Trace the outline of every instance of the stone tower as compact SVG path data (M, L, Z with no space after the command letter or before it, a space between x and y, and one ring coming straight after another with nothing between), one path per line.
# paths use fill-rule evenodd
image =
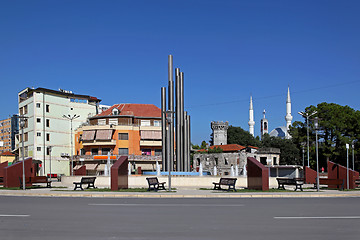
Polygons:
M254 127L255 123L254 118L254 112L253 108L252 95L250 98L249 116L249 123L248 121L249 128L249 132L253 137L254 135Z
M266 133L268 133L268 121L265 117L266 112L264 109L263 114L263 118L261 120L261 137Z
M211 123L211 127L213 131L213 145L227 145L227 136L228 122L212 121Z

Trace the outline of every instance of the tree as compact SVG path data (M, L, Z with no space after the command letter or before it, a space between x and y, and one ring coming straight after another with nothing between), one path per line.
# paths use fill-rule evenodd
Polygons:
M309 106L304 110L309 113L317 111L316 115L319 119L319 127L318 131L319 141L319 158L320 166L326 166L326 161L330 160L343 165L346 165L346 149L345 147L346 143L351 144L354 139L356 142L355 150L359 147L360 129L360 112L353 109L348 106L343 106L333 103L322 102L316 106ZM295 122L291 128L290 133L293 138L294 142L298 145L306 139L306 119L304 119L304 123L299 122ZM310 143L312 143L311 150L312 159L315 159L315 139L314 118L309 119Z
M238 144L244 146L254 146L259 147L260 145L260 141L258 137L256 138L255 138L247 131L246 131L240 127L234 127L230 125L227 132L227 140L228 144Z

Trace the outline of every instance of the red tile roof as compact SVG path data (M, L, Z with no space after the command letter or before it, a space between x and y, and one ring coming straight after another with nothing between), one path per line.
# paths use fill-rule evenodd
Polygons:
M112 115L112 111L115 107L116 108L120 111L119 115L121 116L128 115L132 115L138 117L161 117L161 109L156 106L152 104L116 104L111 107L105 111L100 114L99 114L94 117L106 116L110 116Z
M210 149L213 149L217 147L221 148L223 151L224 152L235 152L240 151L246 148L246 147L236 144L229 144L225 145L215 145L210 147Z
M15 156L15 154L11 153L13 152L7 151L0 154L2 156Z

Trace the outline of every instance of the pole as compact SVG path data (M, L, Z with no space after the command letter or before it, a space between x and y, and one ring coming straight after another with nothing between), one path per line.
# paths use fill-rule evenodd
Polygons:
M25 166L24 159L25 161L24 150L24 123L25 125L24 120L24 119L21 115L21 119L20 122L21 120L22 136L22 168L23 176L22 174L23 182L23 190L27 189L25 187Z
M49 160L50 174L50 182L52 177L51 164L51 160L52 146L49 146L49 156L50 154L49 158L50 156Z
M354 141L352 141L352 163L353 169L351 170L355 171L355 167L354 156Z
M347 189L349 189L349 155L348 157L349 144L346 144L347 159L347 170L346 174L347 182Z
M71 145L71 152L70 150L71 157L70 155L71 161L71 176L73 176L73 143L72 130L73 132L72 122L73 120L80 117L80 115L76 115L75 113L72 117L69 113L69 115L63 115L63 117L69 120L70 120L70 124L71 124L70 128L71 132L70 131Z
M168 85L168 93L169 91L168 98L169 103L168 110L171 112L170 117L171 118L170 123L169 129L170 133L170 154L171 162L173 162L174 156L174 127L173 114L172 114L174 111L174 90L173 71L173 59L172 55L169 55L168 58L168 81L169 79ZM172 171L173 167L173 166L171 165L169 166Z
M166 158L167 160L166 150L167 152L166 129L167 125L166 124L166 89L167 88L163 87L161 89L161 110L162 114L161 118L162 126L162 170L165 171L166 171L167 167Z
M304 167L305 166L304 163L305 165L304 155L305 149L304 151L304 146L302 146L303 160L302 158L303 162L302 166Z
M171 190L171 166L170 168L171 164L171 156L170 158L171 152L170 154L171 150L170 148L167 148L167 157L168 173L169 190L170 192ZM167 132L167 146L170 146L170 140L171 142L170 138L171 134L170 133L170 126L168 117L166 118L167 120L167 127L168 125Z
M308 167L310 167L309 162L309 122L308 117L309 119L308 113L306 117L307 119L307 157Z
M181 167L181 163L180 162L182 161L181 152L182 147L181 142L181 119L180 121L181 115L180 113L181 109L181 101L180 97L181 97L180 93L181 89L180 84L180 70L179 68L175 68L175 90L176 97L175 95L176 101L176 106L175 110L176 116L176 170L180 172Z
M315 130L316 134L316 156L317 172L317 190L319 193L319 170L318 155L318 136L317 129Z

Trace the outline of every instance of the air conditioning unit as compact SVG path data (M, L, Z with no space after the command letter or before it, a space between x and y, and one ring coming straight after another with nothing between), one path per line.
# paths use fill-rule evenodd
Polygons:
M69 157L69 154L67 153L61 153L61 157Z

